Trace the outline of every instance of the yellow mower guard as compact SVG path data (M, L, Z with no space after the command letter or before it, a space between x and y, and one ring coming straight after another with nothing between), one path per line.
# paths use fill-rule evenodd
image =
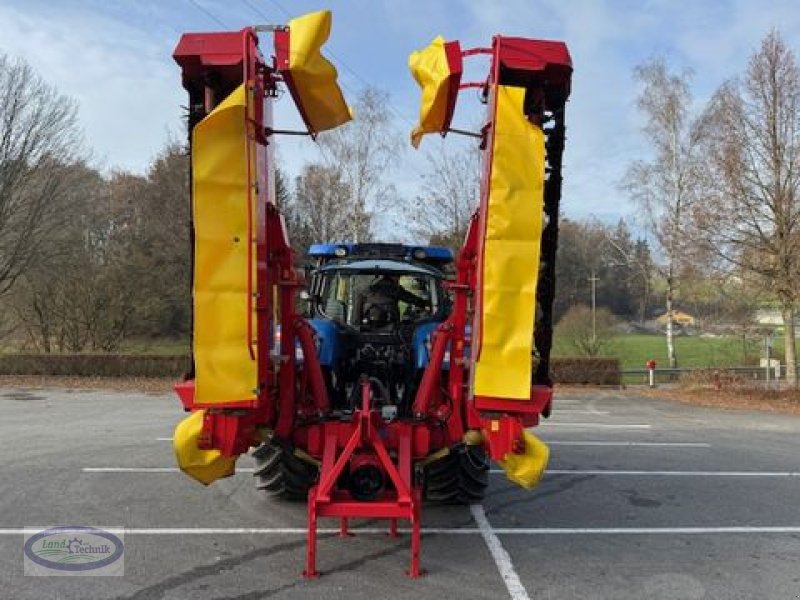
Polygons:
M195 233L195 256L193 289L194 311L194 355L196 374L196 404L204 405L246 403L254 401L258 384L257 364L253 342L254 309L248 299L255 277L255 244L252 225L255 221L255 203L248 200L249 187L247 157L248 138L244 127L247 105L245 88L242 84L234 91L194 128L192 145L193 213Z
M192 413L178 424L175 430L173 438L173 446L179 467L184 473L203 484L208 485L218 479L233 475L235 470L236 457L223 457L220 451L216 449L205 450L198 448L198 441L202 430L205 411L200 410Z
M504 471L508 479L526 489L530 489L534 487L540 482L548 463L550 450L548 446L529 431L523 431L523 438L525 445L525 450L522 454L507 453L504 459L497 462Z

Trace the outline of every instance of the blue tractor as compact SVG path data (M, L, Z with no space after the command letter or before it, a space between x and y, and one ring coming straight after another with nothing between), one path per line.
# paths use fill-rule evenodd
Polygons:
M313 263L308 274L307 313L317 334L318 356L331 397L333 409L345 413L352 411L359 404L359 379L364 374L369 377L374 395L385 417L407 417L424 370L428 363L432 337L436 327L446 319L452 308L445 281L453 266L453 253L444 247L378 243L312 244L308 253Z

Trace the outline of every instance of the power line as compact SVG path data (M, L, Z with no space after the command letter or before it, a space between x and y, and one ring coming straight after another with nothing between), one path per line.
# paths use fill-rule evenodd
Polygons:
M338 63L366 88L371 85L343 60L328 48L326 48L326 53L334 60ZM388 101L387 106L391 113L401 120L415 127L416 122L403 115ZM404 160L405 166L417 175L421 182L425 175L414 162L412 161ZM289 19L293 16L281 3L276 0L270 0L268 1ZM271 19L268 16L248 0L241 0L248 6L258 15L268 21ZM341 82L341 86L347 91L355 96L356 95L348 86Z
M326 53L338 63L365 87L370 87L370 84L345 62L328 48L326 48ZM252 10L255 14L269 22L272 18L249 0L242 0L242 2ZM391 113L401 120L415 127L416 122L403 115L388 101L387 106ZM290 18L293 16L281 3L276 0L268 0L274 7L286 17ZM406 161L406 166L416 173L418 177L422 178L423 174L419 168L411 162ZM340 85L349 93L354 96L358 95L351 89L343 81Z
M195 0L186 0L191 4L206 15L206 16L214 21L218 24L227 29L231 28L227 24L217 17L211 12Z
M365 80L343 60L337 56L328 48L327 53L344 67L355 78L365 86L371 85ZM284 13L285 16L290 17L292 16L287 9L280 4L277 0L269 0L269 2L275 6L279 10ZM249 0L242 0L249 5L250 5Z
M326 48L326 53L363 86L368 88L372 85L363 78L360 74L329 48ZM413 126L416 125L415 121L402 114L390 101L387 105L390 111L399 119ZM251 3L250 0L241 0L257 14L268 21L269 17L256 6ZM276 0L267 0L287 17L292 17L292 14L281 4ZM351 91L343 83L343 87L348 91Z
M249 0L241 0L246 5L256 14L261 18L265 19L267 23L272 19L262 11L256 6L252 4ZM358 94L353 90L347 85L342 81L340 84L343 89L354 96ZM284 8L277 4L275 5L288 16L291 16ZM327 54L331 54L329 50Z
M241 0L245 4L255 13L266 20L268 22L270 21L270 17L269 17L264 13L256 6L248 0Z
M291 18L292 14L276 0L269 0L271 4L272 4L276 7L287 16Z

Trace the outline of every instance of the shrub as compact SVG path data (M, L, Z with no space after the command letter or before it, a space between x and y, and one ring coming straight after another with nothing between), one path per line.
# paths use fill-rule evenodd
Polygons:
M0 354L0 375L46 375L69 376L120 377L179 377L190 369L191 358L187 355L177 356L105 354L99 355L83 354Z
M556 357L551 360L551 375L554 382L562 384L603 385L621 385L621 366L618 358L610 357Z
M106 354L102 355L82 354L0 354L0 375L39 375L105 377L169 377L180 378L191 367L191 358L187 355L138 355ZM554 382L564 384L620 385L621 379L620 361L616 358L606 357L560 357L551 359L551 371Z
M555 337L572 347L572 351L585 356L596 356L606 353L615 333L616 319L607 308L601 307L596 310L593 317L591 308L583 305L577 305L570 308L557 324L555 330Z
M706 369L694 369L680 374L679 382L681 386L690 389L719 389L745 386L751 382L741 374L727 370L721 369L710 368Z

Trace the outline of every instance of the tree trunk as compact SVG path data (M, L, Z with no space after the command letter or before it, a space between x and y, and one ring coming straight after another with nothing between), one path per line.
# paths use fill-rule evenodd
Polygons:
M745 366L747 365L747 338L746 331L742 331L742 345L743 355L742 365Z
M42 343L42 350L46 353L51 353L50 335L50 331L47 319L41 306L34 299L33 308L36 314L38 322L37 327Z
M795 315L793 306L789 305L783 307L782 313L785 335L784 339L787 380L788 385L792 387L797 387L796 345L795 342Z
M666 330L666 337L668 362L670 368L677 368L677 360L674 343L673 320L673 288L671 278L668 281L666 297L666 315L667 319Z
M640 311L640 324L643 328L647 317L648 309L650 298L650 289L649 274L643 277L644 281L644 285L643 296Z

